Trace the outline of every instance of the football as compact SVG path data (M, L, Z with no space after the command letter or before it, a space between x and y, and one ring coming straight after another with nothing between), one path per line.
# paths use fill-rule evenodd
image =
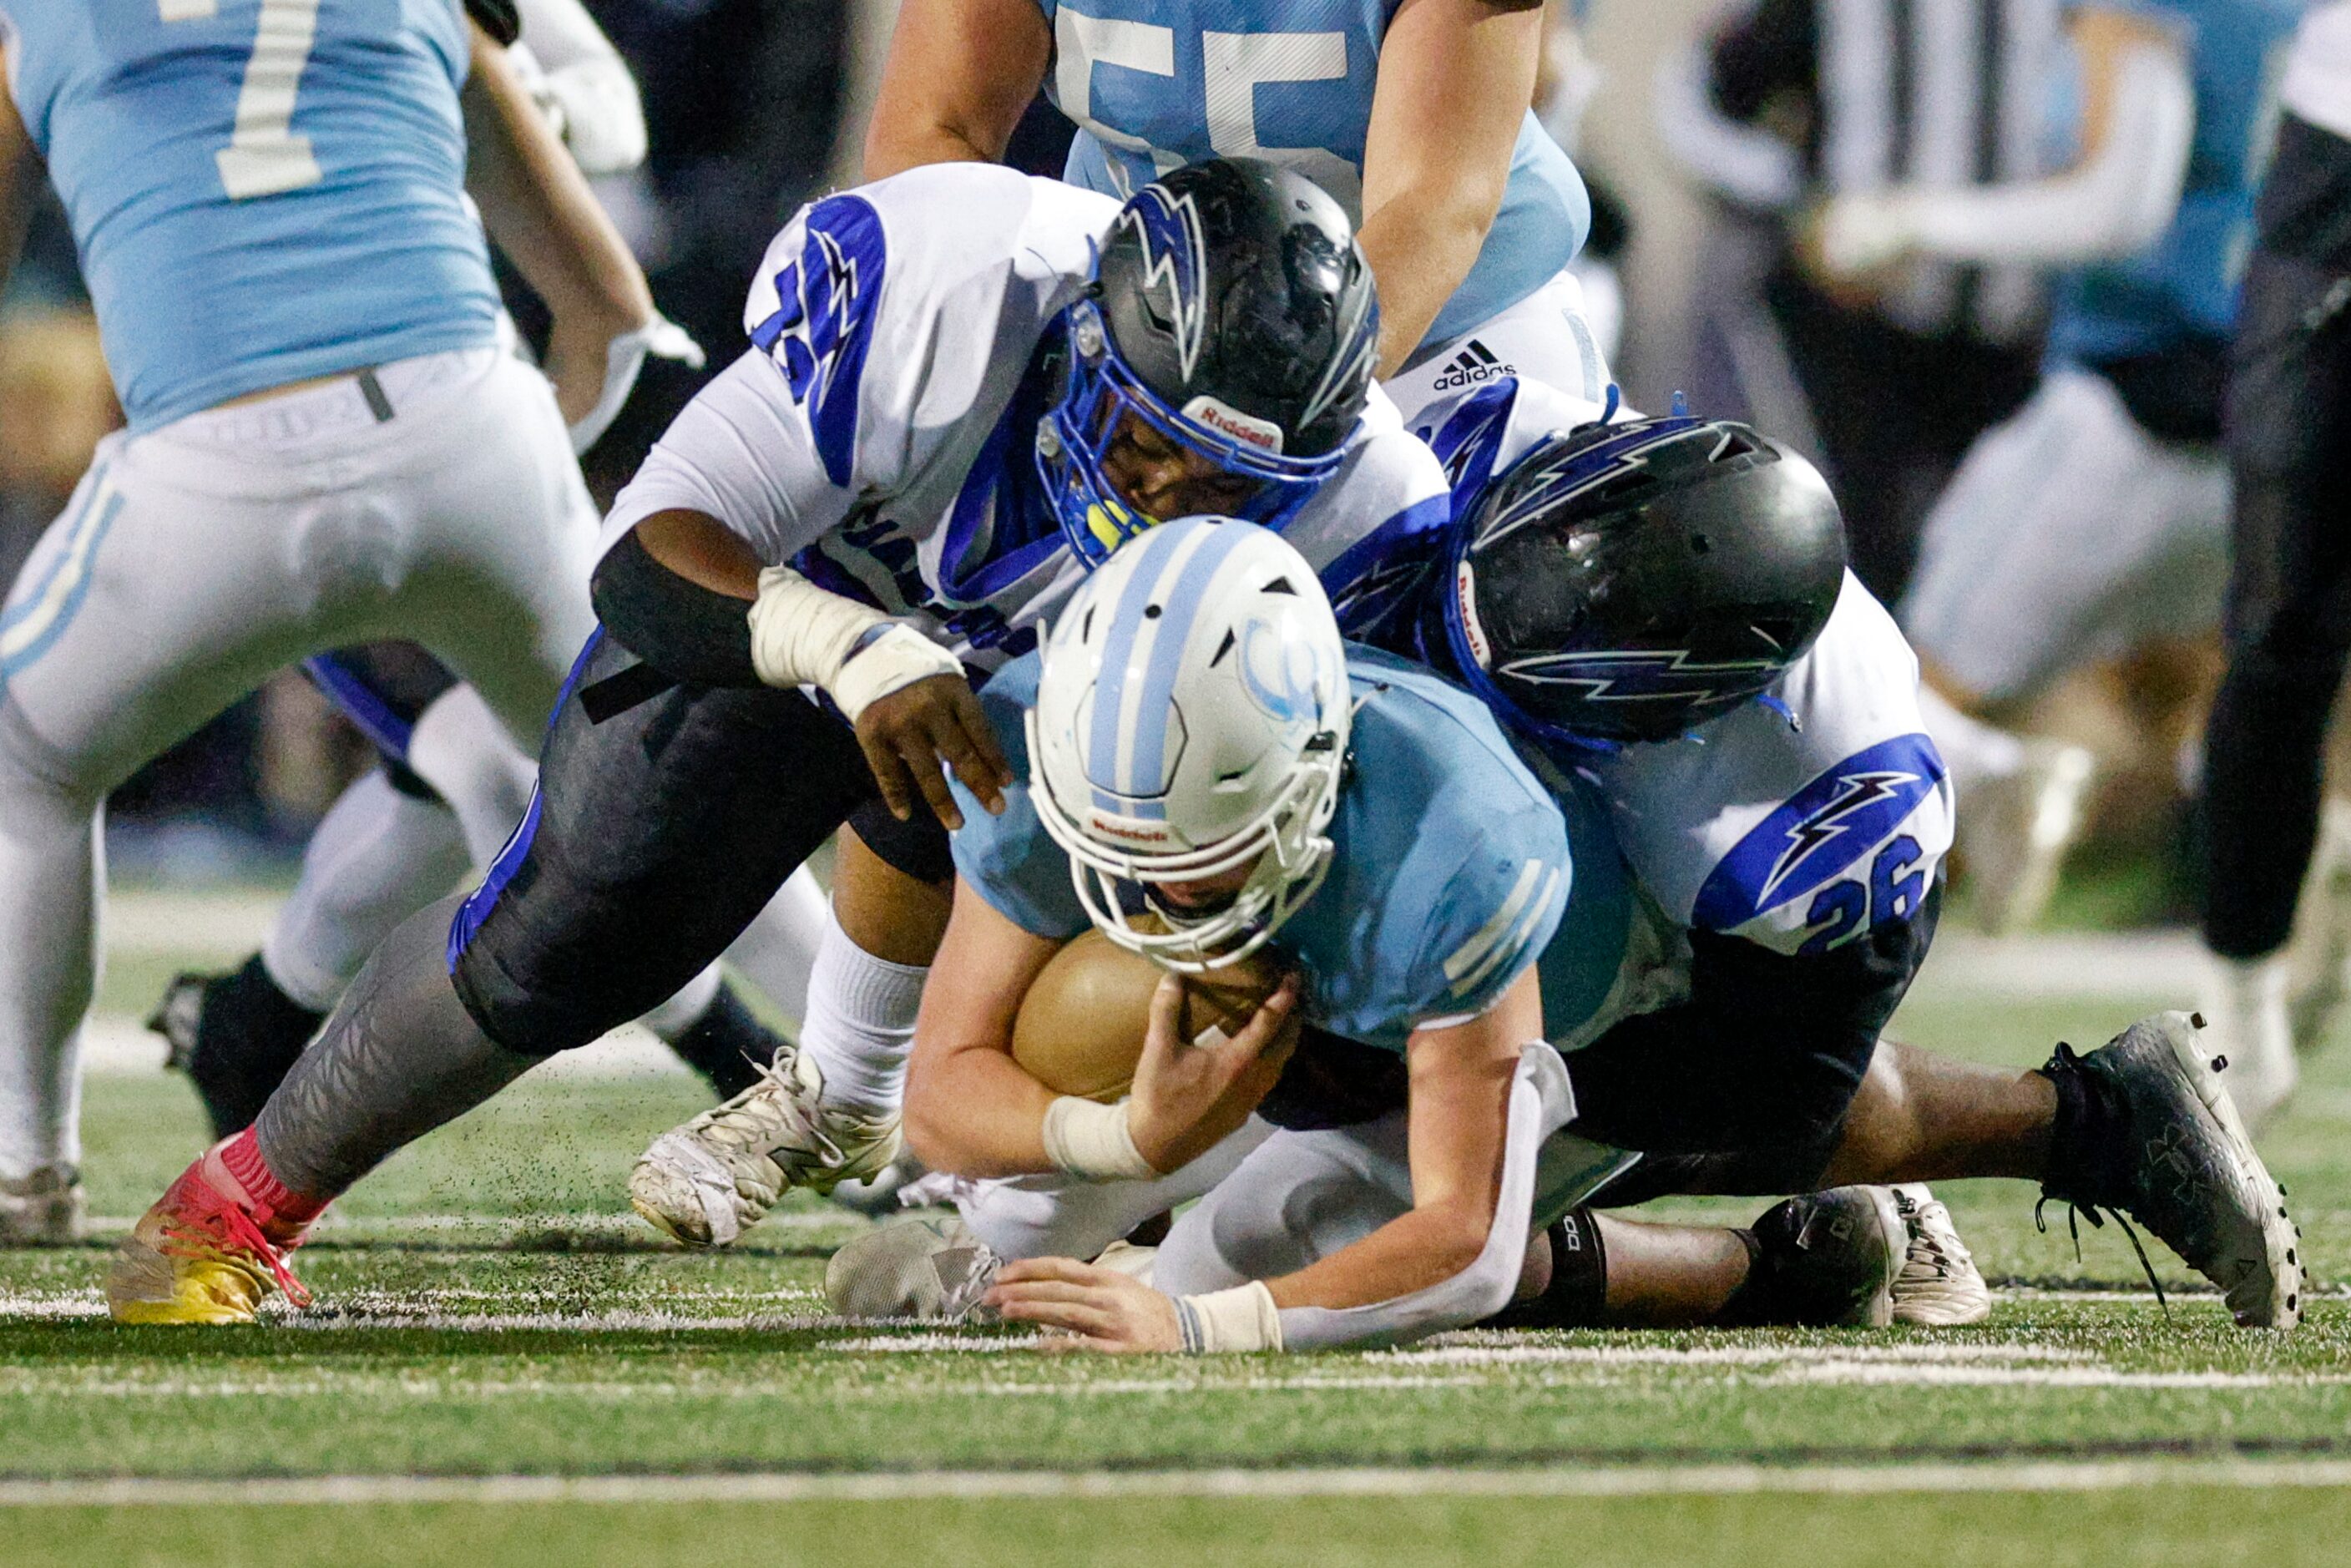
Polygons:
M1038 975L1025 997L1013 1030L1012 1053L1023 1069L1053 1092L1110 1103L1128 1093L1147 1030L1152 995L1165 971L1149 959L1117 946L1097 930L1090 930L1066 945ZM1186 1040L1197 1040L1214 1028L1235 1035L1281 981L1282 968L1263 953L1206 976L1185 976L1186 1000L1178 1020ZM1285 1026L1285 1037L1294 1037L1299 1024L1295 1012Z

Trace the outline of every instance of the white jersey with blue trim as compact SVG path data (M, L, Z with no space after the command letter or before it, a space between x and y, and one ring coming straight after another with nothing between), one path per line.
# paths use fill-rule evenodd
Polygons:
M1350 644L1348 668L1355 703L1350 735L1351 767L1328 832L1335 847L1326 881L1280 929L1273 946L1301 968L1305 1020L1346 1039L1400 1052L1415 1030L1472 1018L1489 1009L1554 940L1575 876L1562 814L1479 701L1415 664ZM961 879L1017 925L1041 936L1065 940L1089 928L1066 855L1043 830L1030 799L1023 713L1034 703L1040 661L1034 654L1006 666L979 695L1018 779L998 818L964 800L966 825L952 837ZM1618 955L1611 949L1598 962L1613 976Z
M1909 919L1919 908L1953 838L1953 791L1917 709L1918 663L1886 610L1848 572L1832 615L1814 645L1756 700L1705 723L1681 739L1555 755L1604 801L1625 858L1644 894L1674 925L1735 936L1786 954L1833 952L1876 925ZM1503 382L1428 412L1424 428L1456 482L1456 506L1465 516L1484 485L1537 441L1598 417L1599 410L1533 382Z
M1055 392L1040 352L1090 279L1092 256L1121 203L1067 184L978 163L921 167L804 207L770 246L746 306L752 348L701 391L655 446L607 518L605 547L655 511L683 507L713 517L739 536L766 564L791 564L820 586L921 623L969 664L988 669L1035 646L1041 627L1082 575L1043 492L1033 458L1036 428ZM1375 387L1337 473L1281 532L1329 581L1359 581L1370 563L1429 547L1449 514L1443 474Z
M1045 89L1056 106L1080 126L1064 170L1069 181L1123 197L1167 170L1215 155L1260 157L1292 168L1328 190L1360 223L1362 171L1383 42L1398 0L1038 0L1054 33L1054 65ZM1590 228L1590 200L1573 163L1530 110L1521 123L1500 208L1473 268L1435 320L1426 340L1435 344L1458 336L1533 294L1574 259Z
M496 340L498 301L479 224L464 199L465 141L457 93L470 58L467 26L453 0L0 0L15 105L68 213L119 397L132 430L141 432L255 391Z

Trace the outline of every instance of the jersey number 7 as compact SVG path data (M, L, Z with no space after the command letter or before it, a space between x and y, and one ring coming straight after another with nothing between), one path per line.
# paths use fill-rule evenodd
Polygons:
M214 154L225 191L232 200L244 200L296 190L317 183L323 177L308 138L293 133L290 126L298 84L315 41L321 0L262 0L253 47L241 81L231 142ZM161 19L167 23L209 19L217 16L219 0L157 0Z

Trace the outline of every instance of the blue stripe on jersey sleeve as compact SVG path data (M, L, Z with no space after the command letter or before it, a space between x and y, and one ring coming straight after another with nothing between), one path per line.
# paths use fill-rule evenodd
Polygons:
M793 401L805 408L820 459L831 484L846 488L852 483L860 391L886 269L886 244L880 214L862 197L844 195L825 198L806 209L800 221L805 240L799 258L786 265L773 278L778 305L750 329L750 340L785 375Z
M1915 733L1876 743L1822 772L1759 822L1716 865L1694 901L1693 924L1705 930L1729 931L1831 881L1886 839L1933 791L1945 774L1945 765L1927 735Z

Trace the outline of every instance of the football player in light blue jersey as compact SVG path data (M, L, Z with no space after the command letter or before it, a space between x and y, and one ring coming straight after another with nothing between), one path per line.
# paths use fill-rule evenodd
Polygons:
M1609 377L1568 268L1590 227L1590 203L1579 174L1531 112L1543 7L1513 0L918 0L903 7L865 150L868 179L930 162L999 158L1021 113L1041 88L1079 127L1064 177L1121 196L1170 168L1217 153L1267 157L1312 177L1361 219L1363 245L1378 281L1384 321L1379 373L1407 416L1433 396L1515 372L1598 400Z
M2219 446L2222 366L2282 59L2302 0L2086 0L2069 8L2071 73L2052 88L2064 123L2056 172L2036 181L1959 191L1906 189L1832 201L1820 225L1821 254L1832 271L1860 277L1914 255L2061 267L2042 384L2021 411L1979 438L1926 522L1918 570L1898 610L1927 668L1928 717L1964 808L1960 828L1978 922L1995 932L2022 926L2046 903L2059 862L2078 829L2093 760L2082 747L1991 728L1983 715L2029 701L2081 664L2165 642L2206 637L2217 627L2225 577L2229 483ZM2262 1108L2253 1078L2291 1063L2275 1038L2229 1042L2248 1108Z
M77 1042L94 968L96 808L115 783L274 670L311 652L379 637L413 636L471 681L516 736L536 731L591 619L584 589L595 524L565 426L601 401L627 341L656 321L643 277L515 80L500 49L450 0L385 5L343 0L122 0L99 7L0 3L9 90L0 128L0 229L12 235L47 173L70 217L129 429L101 444L92 470L18 576L0 617L0 1235L69 1235L78 1204ZM467 208L468 180L482 214L555 312L549 382L502 349L481 225Z

